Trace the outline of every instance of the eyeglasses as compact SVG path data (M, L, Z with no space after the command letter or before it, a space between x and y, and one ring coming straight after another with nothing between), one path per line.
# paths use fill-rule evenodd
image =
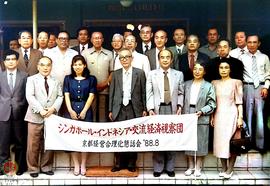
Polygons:
M126 60L132 57L133 56L121 56L120 55L119 60L123 61L121 60Z
M68 38L59 37L58 39L61 41L68 41L70 39Z

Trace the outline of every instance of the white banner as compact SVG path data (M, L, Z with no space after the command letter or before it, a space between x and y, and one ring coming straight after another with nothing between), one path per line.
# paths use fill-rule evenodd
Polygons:
M124 152L133 151L137 152L142 151L172 151L197 150L197 123L198 117L194 114L187 114L183 115L159 115L143 117L117 122L107 122L103 123L97 122L86 122L68 119L53 115L45 120L45 150L61 150L85 152Z

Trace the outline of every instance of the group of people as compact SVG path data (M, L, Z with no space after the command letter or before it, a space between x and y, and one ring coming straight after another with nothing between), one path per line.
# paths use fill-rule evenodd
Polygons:
M38 177L40 172L52 176L53 151L44 150L44 119L54 114L71 119L92 122L98 122L121 121L149 115L166 114L189 114L193 113L198 116L197 145L197 151L186 151L188 165L185 176L193 175L200 177L204 158L208 153L208 149L213 143L213 154L221 160L222 169L218 176L228 178L232 177L234 164L238 153L230 151L230 140L233 136L237 128L241 128L245 119L250 133L253 137L254 147L259 150L264 150L264 119L263 115L264 101L268 94L270 78L270 64L267 56L259 51L260 42L258 34L247 36L241 31L235 34L236 49L231 50L230 42L225 39L219 39L218 31L215 27L208 30L208 44L201 47L198 36L193 34L187 36L183 28L174 29L173 38L176 46L166 47L168 36L164 30L157 30L154 34L150 25L142 25L140 32L140 40L137 44L137 39L132 33L124 34L114 34L111 43L113 51L102 48L104 40L101 32L94 32L90 35L87 27L80 27L77 32L78 46L70 48L69 44L70 36L67 31L60 31L55 40L56 45L50 49L48 44L50 39L49 34L43 31L38 34L39 49L31 48L33 40L30 32L24 31L19 33L19 48L5 51L3 58L0 86L0 164L3 166L10 156L10 145L14 143L15 159L18 165L17 176L22 174L28 169L31 177ZM158 177L163 173L167 173L169 177L174 177L176 151L159 151L153 153L153 176ZM116 152L112 172L116 172L126 168L132 172L136 171L137 152ZM74 165L74 175L85 175L86 171L87 152L70 152ZM212 135L210 124L214 129Z

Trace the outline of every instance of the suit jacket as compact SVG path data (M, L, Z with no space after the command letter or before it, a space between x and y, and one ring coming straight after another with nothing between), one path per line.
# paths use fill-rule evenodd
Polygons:
M46 90L44 84L44 78L41 74L37 74L27 78L26 89L26 98L29 104L25 118L25 121L42 124L44 122L44 118L40 116L40 110L41 112L44 108L48 108L52 106L58 111L60 109L63 99L63 95L62 91L61 84L58 80L50 76L47 80L49 87L49 92L47 96Z
M72 49L78 52L78 54L80 54L81 56L80 49L79 45L78 45L71 48ZM84 48L86 49L91 48L91 46L89 42L88 44L88 48Z
M184 81L190 80L193 79L193 74L189 67L188 54L189 53L184 53L186 54L181 55L178 57L178 61L175 65L174 67L175 69L180 71L183 72L184 76ZM209 62L209 57L207 55L200 52L198 52L197 62L198 60L200 61L208 64Z
M210 114L213 113L213 112L216 107L216 97L214 88L212 84L204 80L203 81L201 85L197 99L196 105L195 106L196 112L198 111L202 111L203 115L198 118L198 124L209 124L210 122ZM184 106L182 112L184 114L190 114L190 104L191 88L193 81L194 80L190 80L185 82L184 91L185 89L184 102Z
M143 51L143 49L142 42L141 42L137 44L136 51L139 53L144 54ZM151 48L150 46L149 51L150 49L155 48L154 42L151 42Z
M152 49L147 51L145 54L148 58L149 59L150 67L151 70L155 70L157 68L156 65L156 48L152 48Z
M27 76L27 74L18 70L17 69L15 84L13 90L11 91L8 84L7 73L7 71L0 72L0 121L6 121L10 118L11 112L13 115L13 119L18 120L20 119L23 120L25 113L27 102L25 96L25 91Z
M217 57L210 60L209 63L208 71L211 72L206 74L205 79L210 82L213 80L216 80L221 78L219 74L219 65L221 61L227 61L230 65L231 72L230 75L231 78L236 79L243 81L243 75L244 67L243 63L239 59L229 56L227 58L223 58Z
M171 67L174 68L175 65L173 64L176 64L178 60L178 55L181 55L187 52L187 48L184 44L184 46L180 54L178 52L176 46L172 46L168 48L168 49L172 51L173 55L173 62Z
M146 89L147 110L149 111L153 109L155 113L159 113L159 110L161 102L160 100L162 96L163 95L161 95L164 89L163 84L159 82L164 79L163 69L155 69L157 70L150 71L148 77L147 76ZM171 68L170 77L170 86L172 111L175 114L177 110L177 105L183 106L184 90L184 84L183 80L184 80L182 72L172 69Z
M24 59L24 54L22 52L21 48L20 48L16 50L19 53L19 57L18 62L19 60L18 69L21 71L25 72L30 76L35 74L38 73L37 66L39 60L42 56L42 52L37 49L30 49L30 57L28 65L28 67L27 68Z
M136 117L142 117L143 110L144 111L146 111L146 99L145 88L146 80L144 71L140 69L134 67L130 67L132 68L132 72L131 93L131 99L132 107L134 111ZM109 96L109 112L112 112L113 116L114 120L118 115L122 105L123 99L123 74L122 69L118 69L112 73L112 80L110 85Z

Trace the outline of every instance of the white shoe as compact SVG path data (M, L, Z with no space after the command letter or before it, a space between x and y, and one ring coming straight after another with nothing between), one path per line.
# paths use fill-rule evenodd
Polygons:
M190 176L194 171L195 170L190 168L188 169L184 172L185 176Z
M226 179L230 179L232 177L233 173L233 171L229 174L225 173L224 178Z
M199 177L201 176L201 170L195 170L194 172L194 176Z
M225 177L223 176L227 173L225 172L219 172L219 177Z

